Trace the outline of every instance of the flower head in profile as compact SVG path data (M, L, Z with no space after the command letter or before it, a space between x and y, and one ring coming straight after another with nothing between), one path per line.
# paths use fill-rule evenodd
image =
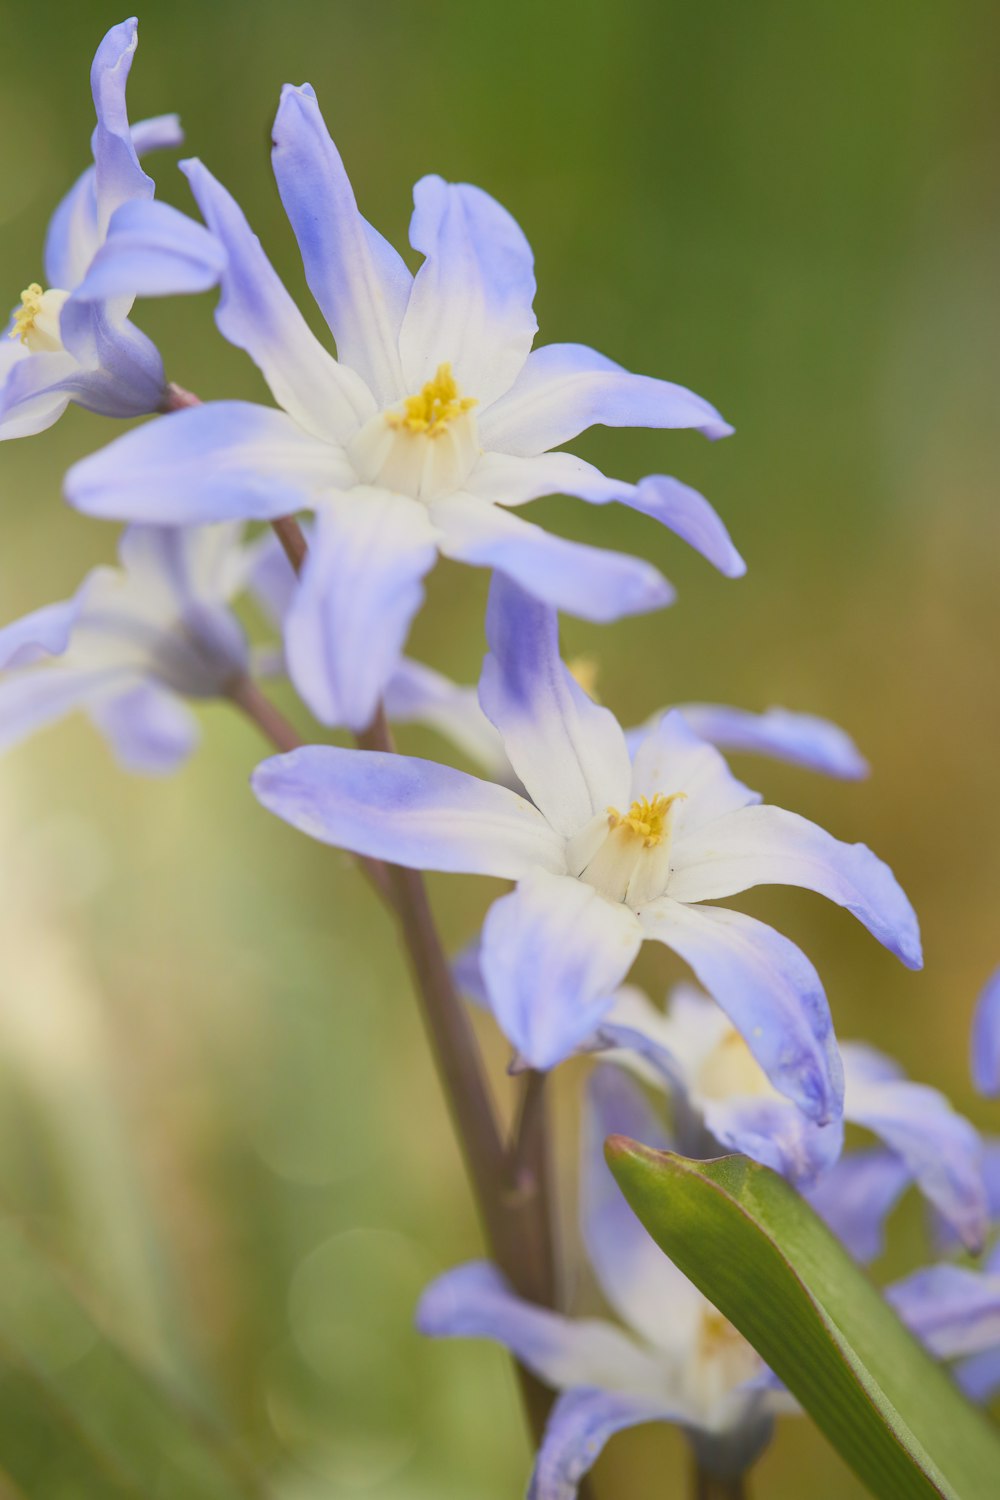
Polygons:
M410 243L425 259L414 277L396 251L363 219L311 88L285 88L274 128L273 170L299 244L309 285L336 342L337 359L313 336L233 199L197 160L183 164L206 221L228 251L217 320L223 334L255 359L282 410L238 402L217 402L171 415L118 441L69 472L69 502L92 515L173 524L250 517L269 519L310 507L317 517L307 565L287 621L288 666L298 689L322 722L365 727L394 669L436 555L502 571L540 599L592 620L605 621L668 604L673 593L657 570L641 560L563 540L522 519L517 510L536 497L563 492L592 504L623 503L664 523L731 577L745 566L708 501L675 479L653 475L635 485L611 479L559 447L592 425L694 428L715 439L731 430L710 404L677 385L630 373L585 345L555 344L532 349L535 331L533 254L517 223L495 200L476 187L426 176L415 187Z
M137 42L137 24L134 18L113 27L99 44L90 75L97 121L92 138L93 166L86 170L56 209L45 240L45 282L30 281L23 289L0 346L0 439L32 435L52 425L71 402L109 416L132 417L161 409L167 390L161 357L152 343L128 318L135 298L204 290L216 282L225 259L222 247L204 227L153 198L154 185L138 160L147 151L179 145L182 137L176 115L161 116L130 127L126 107L126 84Z
M803 1190L816 1189L815 1205L831 1220L851 1249L858 1250L858 1235L835 1218L854 1197L846 1183L860 1160L868 1204L891 1201L873 1189L877 1174L870 1151L842 1158L843 1124L839 1119L821 1125L776 1090L723 1010L693 986L681 985L670 994L666 1011L661 1011L635 986L621 988L593 1043L614 1050L608 1055L661 1087L666 1086L681 1105L677 1118L678 1148L687 1155L714 1155L721 1148L740 1152L782 1173ZM983 1143L977 1131L936 1089L911 1081L891 1058L860 1042L840 1043L844 1075L843 1119L875 1135L884 1146L882 1183L893 1186L892 1202L912 1180L971 1251L981 1248L987 1233L988 1209L983 1173Z
M525 794L431 762L388 754L312 746L266 762L255 772L254 787L260 802L291 824L325 842L414 868L475 873L513 879L517 889L495 901L484 923L480 959L488 1001L507 1036L529 1065L547 1069L570 1054L603 1020L644 939L663 943L681 956L730 1017L774 1086L822 1123L841 1112L842 1074L824 989L806 955L772 928L738 912L706 904L763 883L797 885L817 891L850 911L911 968L922 962L916 917L889 868L862 844L846 845L795 814L767 806L731 774L719 752L696 736L677 712L667 713L631 754L614 715L588 698L559 657L557 615L498 573L491 588L480 698Z
M422 1332L434 1336L489 1338L501 1344L560 1395L549 1418L528 1491L530 1500L570 1500L607 1441L618 1431L650 1421L681 1425L707 1471L722 1478L737 1476L756 1460L769 1438L775 1413L797 1409L785 1392L774 1383L756 1352L659 1250L622 1197L604 1161L603 1142L617 1132L661 1146L668 1144L635 1084L612 1068L595 1072L588 1092L582 1153L581 1230L588 1257L606 1300L621 1321L565 1317L519 1298L496 1268L485 1262L469 1263L443 1275L424 1293L416 1319Z
M240 523L200 528L127 527L119 543L120 566L93 569L72 599L45 607L0 630L0 749L5 749L76 710L85 709L125 769L150 773L170 771L191 752L197 740L197 722L183 700L226 696L248 671L250 650L230 603L245 583L253 563L253 546L244 545Z

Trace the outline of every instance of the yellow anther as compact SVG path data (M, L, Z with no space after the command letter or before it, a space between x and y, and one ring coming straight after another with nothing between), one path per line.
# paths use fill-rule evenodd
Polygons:
M742 1336L735 1327L714 1308L707 1308L702 1315L699 1342L701 1355L710 1357L739 1346L745 1343Z
M402 429L416 435L438 437L453 420L477 405L475 398L461 397L449 363L443 363L438 368L434 378L426 383L418 394L405 399L403 412L391 412L387 414L388 425L396 429Z
M669 795L656 793L651 801L644 797L633 801L626 815L611 806L606 810L611 830L623 827L642 839L644 848L652 848L659 844L668 832L672 809L676 803L685 799L686 793L676 793Z
M35 320L41 311L44 292L40 284L32 283L21 292L21 304L15 313L13 325L7 335L12 339L17 339L26 344L34 326Z

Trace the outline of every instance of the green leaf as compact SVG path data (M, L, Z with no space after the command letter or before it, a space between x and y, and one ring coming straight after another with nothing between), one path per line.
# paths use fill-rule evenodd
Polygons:
M606 1148L609 1164L625 1197L658 1245L754 1346L876 1497L891 1500L944 1496L956 1500L995 1500L1000 1491L1000 1434L913 1337L830 1230L781 1176L739 1155L703 1162L652 1150L622 1137L611 1137Z
M263 1500L264 1490L226 1443L191 1409L108 1338L65 1281L12 1221L0 1221L0 1495L65 1500L141 1500L181 1496L186 1500Z

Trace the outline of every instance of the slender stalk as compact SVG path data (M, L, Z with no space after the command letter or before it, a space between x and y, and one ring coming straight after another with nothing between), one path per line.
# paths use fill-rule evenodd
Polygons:
M487 1079L468 1015L457 994L420 873L362 857L359 862L385 903L394 911L405 943L437 1065L486 1233L497 1261L521 1295L545 1306L556 1305L555 1259L549 1203L549 1168L543 1074L527 1073L512 1150L508 1151L497 1124ZM304 743L294 728L248 676L232 685L230 696L281 753L300 748ZM529 1372L518 1366L522 1395L536 1442L541 1438L553 1399L552 1393ZM294 570L300 572L309 551L300 526L293 516L282 516L271 524ZM394 748L381 710L369 730L357 737L359 746L391 753ZM198 396L172 382L167 388L161 410L171 413L202 404ZM587 1500L589 1486L580 1488L581 1500Z
M454 986L450 966L438 933L422 876L418 871L362 860L397 920L414 978L437 1067L487 1238L497 1262L520 1294L541 1305L555 1306L555 1259L549 1207L549 1175L544 1076L533 1071L525 1074L520 1110L510 1151L501 1135L488 1082L469 1015ZM299 747L301 738L252 682L245 678L233 691L234 699L281 751ZM553 1400L552 1393L529 1372L518 1366L518 1374L528 1419L536 1442L540 1440ZM271 523L293 567L300 572L307 555L307 545L297 521L289 515ZM384 713L380 710L370 728L356 737L360 748L395 753Z
M709 1473L694 1457L692 1461L691 1478L691 1500L749 1500L744 1476L724 1479Z

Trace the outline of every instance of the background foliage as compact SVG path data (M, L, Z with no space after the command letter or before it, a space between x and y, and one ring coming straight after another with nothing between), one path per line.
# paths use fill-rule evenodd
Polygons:
M488 187L520 217L538 253L542 338L585 340L634 368L674 378L709 396L737 426L737 437L713 448L689 434L593 433L581 452L626 477L665 469L706 489L750 562L749 578L731 585L637 514L544 501L556 529L652 557L682 591L674 612L605 629L566 622L567 648L598 655L601 692L626 723L678 698L825 712L852 730L876 771L860 789L750 764L738 768L773 798L879 850L895 867L925 925L927 971L909 976L837 911L799 892L753 893L745 905L800 940L824 974L841 1036L865 1035L989 1124L966 1087L967 1028L975 989L1000 957L996 920L1000 880L998 629L1000 267L1000 16L988 0L907 0L796 7L777 1L459 4L148 0L131 92L132 118L178 108L191 146L238 196L296 294L305 287L267 165L268 131L282 81L314 83L368 216L402 245L413 179L429 169ZM507 1500L525 1476L527 1456L512 1377L497 1349L420 1343L409 1320L425 1278L478 1249L477 1231L398 952L366 888L338 855L307 844L252 803L245 779L262 750L247 727L210 708L202 755L166 784L122 778L85 722L57 730L0 762L0 1194L98 1293L107 1321L241 1440L284 1500ZM0 269L7 302L40 273L40 240L54 201L87 161L89 57L116 9L0 0ZM85 568L110 554L114 532L69 513L59 498L64 466L112 435L102 421L73 410L50 436L0 450L2 619L72 591ZM250 362L216 338L209 297L140 309L175 378L206 396L262 394ZM446 565L437 571L414 651L466 681L478 673L485 581ZM806 1424L787 1423L759 1470L758 1493L793 1497L807 1471L813 1500L858 1496L860 1488ZM619 1438L596 1470L603 1493L661 1492L682 1451L662 1426ZM463 942L483 911L484 885L437 877L432 887L449 939ZM66 1454L38 1434L36 1493L70 1495ZM902 1270L919 1254L920 1214L904 1208L885 1269ZM571 1168L576 1083L571 1067L558 1076L560 1142ZM54 1371L88 1361L84 1338L49 1342ZM662 953L643 955L640 974L658 994L674 973ZM163 162L160 195L188 208L184 181ZM595 1304L586 1276L569 1284L574 1307ZM504 1049L485 1031L501 1089ZM411 733L406 747L441 754L429 736Z

